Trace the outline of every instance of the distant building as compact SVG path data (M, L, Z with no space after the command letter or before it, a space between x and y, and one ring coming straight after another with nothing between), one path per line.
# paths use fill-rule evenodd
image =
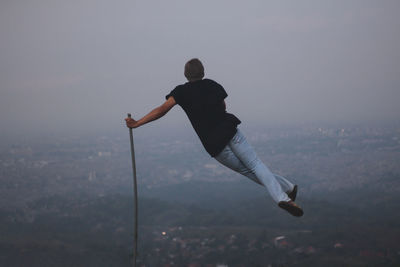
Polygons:
M274 243L275 247L280 248L287 248L289 246L289 242L287 241L285 236L279 236L275 238L274 239Z
M341 243L335 243L334 246L335 249L340 248L344 247L343 246L343 244Z
M98 154L99 157L107 157L111 156L111 152L107 151L103 152L104 151L99 151Z

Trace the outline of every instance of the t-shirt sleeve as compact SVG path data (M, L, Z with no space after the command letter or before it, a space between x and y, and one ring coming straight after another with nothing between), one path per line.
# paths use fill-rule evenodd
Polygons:
M182 96L180 92L182 90L179 90L179 86L175 88L170 92L170 93L165 96L165 99L168 100L168 98L172 96L178 104L181 103L182 99Z
M217 84L216 89L216 95L218 99L219 100L221 101L225 99L228 95L225 90L221 85Z

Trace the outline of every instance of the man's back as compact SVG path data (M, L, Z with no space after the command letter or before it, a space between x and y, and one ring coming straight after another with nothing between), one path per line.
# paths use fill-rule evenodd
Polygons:
M219 153L236 132L236 126L241 122L235 116L226 112L225 107L224 100L227 96L227 94L222 86L210 79L203 79L185 83L178 86L167 95L166 99L172 96L178 105L180 105L187 115L194 129L198 135L205 148L210 155L214 156Z

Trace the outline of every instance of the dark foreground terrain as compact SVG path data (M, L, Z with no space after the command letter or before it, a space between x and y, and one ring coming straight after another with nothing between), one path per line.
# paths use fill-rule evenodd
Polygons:
M400 231L399 226L400 216L397 212L399 198L395 196L386 196L386 200L375 204L368 200L354 197L352 205L345 205L326 200L308 199L298 200L305 210L305 215L301 219L292 217L273 205L272 201L259 195L260 191L251 189L244 183L229 184L232 193L219 194L228 186L222 183L208 184L191 183L175 188L164 189L164 194L184 190L200 200L187 203L150 198L140 198L140 234L139 259L143 266L216 266L220 264L231 266L397 266L400 260ZM40 199L29 204L25 210L1 211L1 247L0 266L128 266L133 242L132 198L124 195L109 195L104 197L89 198L82 196L72 201L61 197L52 197ZM259 196L235 199L235 192L244 188L251 194ZM380 192L370 192L376 196Z

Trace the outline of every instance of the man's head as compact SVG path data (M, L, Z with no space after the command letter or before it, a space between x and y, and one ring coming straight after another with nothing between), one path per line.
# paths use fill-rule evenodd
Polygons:
M200 60L196 58L194 58L190 60L185 64L184 74L188 81L192 81L201 80L204 76L204 68Z

